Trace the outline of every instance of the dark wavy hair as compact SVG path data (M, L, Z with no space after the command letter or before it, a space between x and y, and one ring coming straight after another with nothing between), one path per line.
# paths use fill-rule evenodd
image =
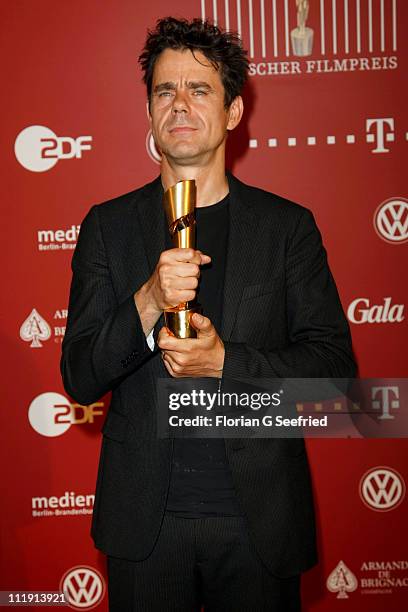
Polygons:
M223 31L207 20L196 18L191 21L167 17L157 21L155 30L149 30L144 48L139 58L143 74L143 80L147 87L148 100L150 104L154 65L159 55L167 48L178 50L190 49L194 56L194 51L202 52L214 68L219 71L225 92L224 99L225 106L228 108L235 97L240 95L248 76L248 63L247 52L243 50L241 40L236 33Z

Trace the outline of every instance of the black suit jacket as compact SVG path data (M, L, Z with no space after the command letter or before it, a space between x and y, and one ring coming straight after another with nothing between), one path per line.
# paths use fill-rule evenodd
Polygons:
M133 560L142 560L150 554L160 531L169 483L173 440L156 438L155 380L168 375L157 350L153 355L148 347L134 301L134 294L150 276L165 245L165 223L162 205L162 184L159 176L152 183L108 202L92 207L82 224L72 263L73 275L61 365L65 389L80 404L90 404L112 389L112 399L104 425L91 534L97 548L110 555ZM226 345L223 377L353 377L355 369L349 330L327 262L319 231L309 210L265 191L246 185L228 173L231 202L221 337ZM250 439L225 439L228 461L254 546L272 573L283 578L305 570L316 564L314 511L308 462L303 439ZM156 336L163 322L161 317L155 329Z

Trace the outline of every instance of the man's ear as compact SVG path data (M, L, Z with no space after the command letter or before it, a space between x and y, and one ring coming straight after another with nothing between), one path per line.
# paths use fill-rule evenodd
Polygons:
M151 125L152 121L152 119L150 111L150 104L149 100L147 100L146 105L146 111L148 120L150 125Z
M244 106L243 105L243 101L241 96L236 96L231 103L230 108L229 106L228 113L229 117L228 119L227 130L233 130L239 123L242 117L243 113Z

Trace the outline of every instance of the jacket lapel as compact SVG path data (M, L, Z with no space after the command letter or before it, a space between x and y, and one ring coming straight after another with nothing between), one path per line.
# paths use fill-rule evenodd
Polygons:
M138 207L139 222L140 222L149 271L149 276L152 274L162 251L166 250L166 235L167 229L165 215L162 201L164 192L161 181L160 174L154 181L147 186L142 196L142 200ZM157 337L160 330L164 323L164 317L162 313L155 326L153 336L155 343L155 350L157 350ZM162 371L166 371L162 365Z
M142 199L137 210L141 227L145 250L150 274L152 273L156 265L160 255L165 249L165 215L162 203L163 195L163 189L160 175L153 182L147 185L142 195Z
M223 298L223 306L221 330L221 338L228 341L232 333L243 289L247 284L251 284L250 270L253 264L252 254L257 238L257 228L258 222L249 202L243 200L244 194L242 184L228 171L227 176L230 192L230 222L228 238L227 254Z

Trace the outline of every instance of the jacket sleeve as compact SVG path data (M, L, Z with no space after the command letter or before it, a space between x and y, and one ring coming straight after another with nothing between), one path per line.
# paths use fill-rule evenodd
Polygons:
M287 345L277 350L268 350L268 348L255 348L246 343L225 342L225 354L223 378L257 377L274 378L341 377L355 377L356 370L349 327L343 311L335 283L328 265L326 253L312 213L303 208L301 216L292 234L288 240L285 271L286 277L286 303L288 338ZM271 319L270 326L275 323Z
M91 403L102 396L135 370L151 353L148 347L134 299L134 292L119 303L112 282L99 223L98 207L94 206L90 209L81 226L77 245L72 258L72 276L66 332L62 345L61 372L65 389L75 400L84 405Z

